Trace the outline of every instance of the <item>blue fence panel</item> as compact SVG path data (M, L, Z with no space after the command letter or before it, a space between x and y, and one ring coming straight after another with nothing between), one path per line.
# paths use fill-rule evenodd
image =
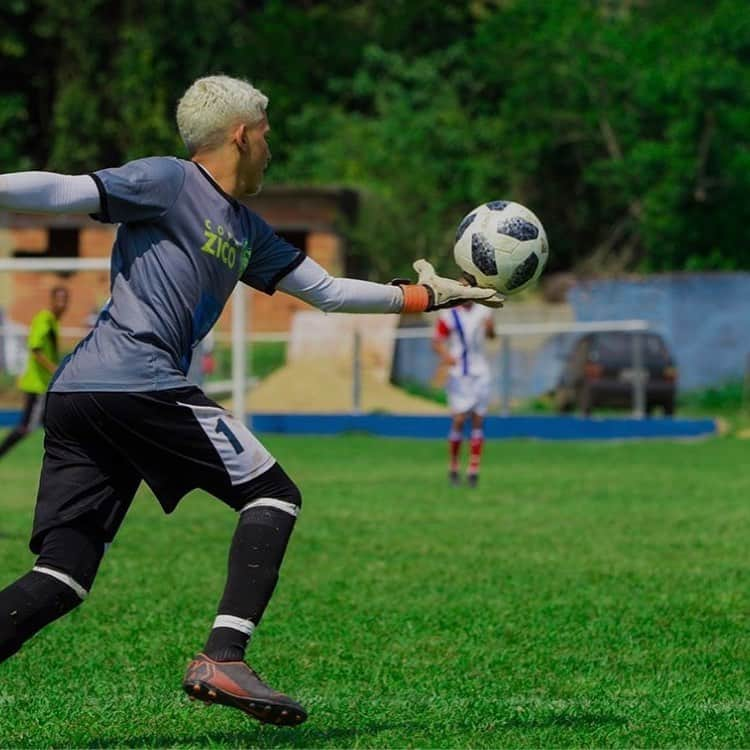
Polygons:
M750 272L722 273L657 274L639 278L600 280L578 283L570 290L568 300L577 322L612 320L646 319L653 329L664 336L675 358L679 371L679 388L684 391L714 386L743 377L750 357ZM577 334L556 334L535 351L526 350L517 344L518 339L511 339L511 394L514 399L527 398L545 393L556 386L567 354L577 338ZM429 384L438 363L427 339L402 339L397 342L393 368L394 382L414 381ZM494 366L496 393L499 393L499 362ZM502 312L497 330L502 334Z
M641 279L596 281L577 285L569 292L569 301L574 310L576 319L582 321L640 318L648 320L656 331L664 335L675 357L679 371L679 386L681 390L691 390L718 385L729 380L742 378L750 351L750 272L727 273L691 273L649 276Z

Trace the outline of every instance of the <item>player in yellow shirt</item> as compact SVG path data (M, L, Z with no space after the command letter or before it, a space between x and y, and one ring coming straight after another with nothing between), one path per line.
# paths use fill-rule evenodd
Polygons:
M18 382L19 389L24 393L25 399L21 420L8 434L0 446L0 456L4 455L9 449L40 425L43 418L45 400L44 395L57 368L60 360L58 348L59 328L58 321L67 308L69 296L66 288L57 286L51 290L51 301L50 308L39 311L32 320L27 343L29 351L28 363Z

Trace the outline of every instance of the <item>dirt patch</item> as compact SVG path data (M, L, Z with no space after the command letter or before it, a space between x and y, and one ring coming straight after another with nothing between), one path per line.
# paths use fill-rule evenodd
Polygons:
M247 400L247 408L252 413L275 412L315 413L351 413L353 409L353 381L350 361L325 361L308 359L295 361L276 371L251 391ZM408 414L446 414L446 409L439 404L410 394L382 380L377 373L366 370L362 374L361 409L364 413L381 412Z

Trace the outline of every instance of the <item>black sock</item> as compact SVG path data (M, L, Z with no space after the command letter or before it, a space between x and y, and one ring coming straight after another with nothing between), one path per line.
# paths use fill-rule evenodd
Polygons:
M10 431L0 445L0 456L2 456L12 448L17 443L27 436L27 431L17 428L15 428Z
M44 535L40 556L36 559L36 568L0 592L0 663L20 649L23 643L48 624L74 609L91 588L104 550L104 544L87 524L86 517L72 521L69 526L53 528Z
M261 504L250 508L242 513L230 547L227 584L218 609L217 623L221 622L221 616L236 618L238 627L213 627L204 649L206 656L218 661L242 661L253 627L258 625L277 583L279 571L296 518L296 514L273 506ZM285 503L291 509L298 507L291 503Z
M82 601L71 587L47 574L31 571L0 592L0 663L17 652L26 641L48 624L74 609Z

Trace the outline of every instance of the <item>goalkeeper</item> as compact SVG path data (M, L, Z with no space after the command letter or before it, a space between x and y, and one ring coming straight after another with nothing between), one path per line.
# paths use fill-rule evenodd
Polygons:
M466 287L437 276L427 261L416 261L417 283L381 284L333 277L282 238L239 200L258 192L269 160L267 98L247 82L221 75L195 80L177 105L177 126L192 158L152 157L86 175L68 176L36 172L0 176L0 208L20 211L88 213L99 221L119 224L111 261L111 297L92 331L58 370L48 393L45 448L30 546L38 556L33 569L0 592L0 661L8 658L41 628L78 606L88 596L106 545L114 538L141 480L146 482L168 514L191 489L202 488L238 513L237 527L230 545L226 586L204 647L189 666L182 685L193 698L233 706L264 722L294 726L308 718L305 709L291 698L267 686L245 662L245 650L275 588L285 550L301 506L301 492L272 455L243 424L185 380L194 348L214 325L238 280L272 296L278 289L326 311L395 313L433 310L471 300L498 307L502 300L491 290Z
M10 449L41 424L44 415L45 393L59 363L59 352L58 348L59 330L58 322L68 306L68 292L66 288L58 286L52 289L50 295L50 308L39 311L34 317L30 327L27 343L29 354L25 369L18 381L18 386L24 395L24 405L20 421L6 436L0 445L0 457L6 454Z

